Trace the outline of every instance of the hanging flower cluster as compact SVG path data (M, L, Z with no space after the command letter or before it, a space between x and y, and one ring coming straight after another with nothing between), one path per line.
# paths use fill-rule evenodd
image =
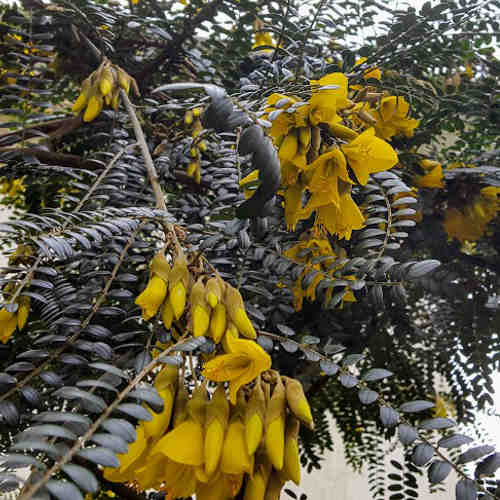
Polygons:
M104 59L99 68L82 82L80 94L72 108L73 112L78 113L85 109L83 116L84 121L89 122L95 119L101 112L104 105L110 106L117 111L120 99L120 87L128 94L131 87L138 96L140 93L136 81L121 68L111 63L108 59Z
M443 227L450 238L454 238L463 243L466 241L477 241L483 236L487 229L488 224L496 217L499 207L498 195L500 192L500 188L492 186L488 186L481 189L478 195L474 197L472 201L460 208L451 206L446 210L443 222Z
M190 150L190 155L192 159L187 168L186 172L188 176L193 178L198 185L201 180L201 167L200 163L201 157L201 153L205 152L207 148L206 142L203 140L196 140L203 128L200 118L201 112L201 108L194 108L194 109L186 111L184 118L184 124L191 128L191 136L193 139L193 144Z
M398 157L392 146L376 135L376 130L370 127L363 130L363 125L348 119L357 105L348 98L348 79L343 73L332 73L318 80L311 80L311 97L306 103L297 97L273 93L267 100L267 118L272 124L270 135L278 148L281 163L285 217L288 227L294 229L298 221L316 214L315 224L323 226L331 234L340 238L350 239L352 231L363 228L364 217L351 196L352 187L357 183L365 186L371 173L390 169L398 163Z
M303 299L305 298L312 302L316 300L316 290L321 280L328 278L334 279L335 273L343 268L342 264L335 265L335 261L342 261L346 256L345 250L340 247L334 252L325 234L321 234L317 229L315 229L308 235L304 233L301 237L299 242L284 252L285 256L297 263L306 265L298 277L292 289L294 297L294 308L298 311L302 309ZM342 308L343 302L355 302L356 298L350 289L346 288L344 296L340 305ZM328 288L325 294L324 303L327 304L331 300L333 292L333 288ZM304 278L311 273L315 273L305 289L302 285ZM353 276L343 276L344 280L354 278Z
M154 417L149 421L141 421L136 430L136 440L130 444L126 453L119 455L120 468L105 468L104 475L109 481L134 483L139 490L154 489L168 492L168 499L188 497L194 494L200 499L224 500L233 498L244 488L244 499L278 499L280 491L287 480L300 481L300 468L298 443L299 421L313 428L312 414L301 384L295 379L283 377L271 369L271 357L253 340L239 339L236 331L229 331L221 344L222 350L205 363L202 376L206 379L197 385L190 396L184 379L183 370L167 365L157 375L154 384L165 405L159 414L148 408ZM218 382L217 387L210 396L206 386L206 380Z
M176 323L179 331L183 331L187 328L195 337L206 335L211 337L216 344L229 335L236 337L240 334L247 338L253 339L257 337L255 330L247 315L242 297L239 291L223 280L218 275L207 279L203 276L196 278L190 274L186 257L181 251L171 267L165 255L160 253L153 258L150 264L150 278L146 288L136 299L136 304L141 307L143 319L148 320L155 316L161 308L161 317L165 328L169 329Z

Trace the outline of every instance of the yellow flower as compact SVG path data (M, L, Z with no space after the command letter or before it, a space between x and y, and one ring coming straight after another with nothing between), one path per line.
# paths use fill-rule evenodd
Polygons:
M235 405L238 390L243 386L251 382L264 371L271 367L271 358L257 343L250 340L238 339L226 335L227 342L231 352L228 354L219 355L206 363L202 375L210 380L218 382L229 381L230 391L230 402Z
M369 128L348 144L341 146L342 150L346 156L349 164L354 171L360 184L365 185L368 181L370 173L378 172L390 169L398 163L398 156L390 144L375 136L375 129Z
M15 314L9 312L3 307L0 311L0 341L5 344L13 334L17 326L17 319Z
M338 72L329 74L317 80L310 80L310 83L313 87L312 91L313 95L326 96L334 102L335 108L336 110L340 110L350 106L351 102L347 99L348 85L348 78L342 73ZM320 90L314 87L330 86L330 85L339 87L336 89L326 89ZM311 99L311 103L316 102Z
M436 165L431 171L424 175L419 175L415 176L414 180L414 184L419 187L424 188L443 188L444 186L442 169L442 165Z
M411 137L415 128L420 124L419 120L408 118L409 109L409 105L403 96L390 96L382 99L380 105L378 112L374 115L377 120L375 127L378 135L384 139L389 139L394 135L402 133L407 137Z
M164 280L156 275L154 274L150 279L146 288L136 299L135 303L141 307L143 319L148 320L154 316L155 316L166 297L167 291L167 285Z
M378 67L374 67L365 71L363 74L363 78L364 80L373 79L380 80L382 75L380 70ZM357 66L365 62L368 59L365 57L361 57L355 62L354 66Z

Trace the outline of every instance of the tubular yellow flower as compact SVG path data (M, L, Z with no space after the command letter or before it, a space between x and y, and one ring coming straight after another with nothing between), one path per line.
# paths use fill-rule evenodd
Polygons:
M419 175L415 176L414 180L414 184L418 187L425 188L442 188L444 187L442 167L441 165L436 165L431 171L424 175Z
M276 470L280 470L283 468L284 458L285 432L285 389L279 376L266 412L266 423L265 444L267 454L271 463Z
M226 283L226 291L224 301L230 318L241 334L248 338L255 339L256 337L256 332L251 322L246 313L242 297L239 291L230 285Z
M291 415L287 420L285 442L284 464L283 469L283 476L287 479L292 480L295 484L299 485L300 481L300 465L298 441L298 436L300 424L298 420Z
M263 433L266 406L265 397L261 384L260 379L258 379L252 391L245 412L245 433L247 446L249 454L253 455L257 449L262 439Z
M161 305L165 299L167 291L167 286L164 280L158 276L153 274L153 275L150 279L146 288L136 299L135 303L141 307L143 319L148 320L156 315Z
M169 300L166 300L163 304L162 311L161 316L162 314L162 321L164 325L164 326L167 330L171 328L174 317L174 312L171 304Z
M175 386L172 385L158 391L159 396L163 399L164 405L163 409L159 414L148 408L148 409L153 416L152 420L143 422L144 431L147 438L156 441L162 437L167 429L170 423L175 395Z
M283 377L285 381L286 391L286 398L288 406L292 413L310 428L313 429L314 427L313 419L310 408L308 403L301 383L295 379L287 377Z
M219 385L207 407L206 428L204 446L205 470L207 476L211 476L215 471L219 463L222 452L225 434L229 417L229 405L225 393L224 385Z
M348 144L340 146L346 156L349 164L355 173L359 183L365 186L368 181L369 175L371 173L387 170L396 165L398 161L398 157L391 145L375 136L375 129L369 128Z
M169 299L174 313L175 319L179 319L182 315L185 309L187 289L189 282L189 273L187 267L187 261L184 253L180 253L175 260L173 267L169 275L169 289L170 287Z
M218 303L222 300L223 292L225 285L223 281L218 276L209 279L206 284L206 299L212 308L215 308ZM256 172L258 176L258 170L253 171Z
M9 312L3 307L0 311L0 341L5 344L10 338L14 332L16 328L17 324L17 319L15 314Z
M251 476L245 487L244 500L264 500L267 484L271 470L271 466L267 460L263 457L265 461L257 466L253 476Z
M336 108L338 110L346 108L350 105L347 95L348 79L343 73L338 72L326 75L319 80L311 80L310 83L312 87L313 97L317 94L327 96L330 100L335 102ZM337 88L319 90L316 86L329 86L334 84Z
M222 453L220 468L223 473L236 475L246 473L251 474L253 467L253 458L248 453L245 441L244 425L238 414L231 418L225 440Z
M273 470L269 478L265 495L264 500L280 500L280 494L285 482L282 478L278 471Z
M224 304L219 303L215 307L212 313L210 321L210 330L211 336L215 343L219 343L223 335L226 330L227 322L226 308Z
M198 337L204 335L208 329L210 322L210 307L208 303L205 299L205 287L201 278L199 278L192 288L190 296L192 319L193 336Z
M231 354L226 354L220 355L209 361L205 365L202 375L210 380L218 382L229 381L230 391L230 400L232 404L236 403L237 392L242 386L247 384L253 380L264 371L269 369L271 365L271 358L258 344L250 340L238 339L226 335Z
M93 121L100 113L103 107L103 100L102 96L98 94L90 95L87 105L83 118L84 121L87 122Z

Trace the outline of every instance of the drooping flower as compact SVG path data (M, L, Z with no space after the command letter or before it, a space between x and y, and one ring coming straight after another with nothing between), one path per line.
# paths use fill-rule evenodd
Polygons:
M135 303L141 307L143 319L147 320L155 316L166 297L167 289L167 285L159 276L153 275L150 279L146 288L136 299Z
M335 106L336 111L349 107L351 103L348 99L348 79L343 73L337 72L326 75L318 80L310 80L313 94L310 102L313 107L317 103L325 103L325 107L331 106ZM317 87L325 87L327 86L335 86L338 88L322 89ZM328 101L323 101L324 97L328 98Z
M341 146L341 148L347 158L349 165L353 169L360 184L364 185L368 182L369 174L387 170L396 165L398 161L398 157L392 146L383 140L375 136L375 129L369 128L352 141L347 144Z
M240 388L254 380L260 374L264 371L269 369L271 365L271 357L255 342L250 340L238 339L226 335L228 345L231 351L229 354L219 355L206 363L202 375L206 378L213 381L220 382L229 381L230 391L230 400L232 404L236 404L237 393Z
M420 121L408 117L409 109L409 104L402 96L390 96L381 99L379 110L375 111L369 111L372 116L377 120L375 127L378 136L384 139L391 139L394 135L403 134L407 137L412 137L414 129L419 125Z

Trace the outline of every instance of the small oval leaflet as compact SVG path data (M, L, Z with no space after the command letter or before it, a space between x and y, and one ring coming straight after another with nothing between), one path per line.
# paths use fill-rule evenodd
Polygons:
M353 365L364 359L364 356L360 354L350 354L346 356L345 356L343 360L342 359L342 364L344 367Z
M414 464L418 466L422 466L429 462L434 454L434 449L428 444L423 443L416 446L413 452L411 459Z
M53 480L49 480L46 484L47 490L55 497L59 500L83 500L83 497L80 491L72 482L66 481Z
M91 493L96 493L99 488L99 484L97 480L93 474L85 468L78 465L72 464L66 464L61 466L61 469L81 488L85 491Z
M120 463L117 457L109 449L102 447L97 447L93 448L88 448L80 450L77 455L83 458L102 466L115 468L120 466Z
M57 437L72 440L76 440L78 436L71 431L63 427L55 425L47 424L43 424L28 428L22 432L23 435L35 435Z
M420 428L427 430L434 430L445 429L456 426L456 422L454 420L447 418L441 418L436 418L425 420L420 424Z
M286 340L285 340L280 343L283 348L284 349L288 352L293 353L297 351L298 350L298 346L297 342Z
M477 490L476 483L469 479L462 479L456 483L456 500L476 500L477 496Z
M144 407L136 404L130 403L123 403L125 404L118 405L116 409L124 413L140 420L151 421L153 417Z
M352 388L356 386L358 382L358 378L350 374L346 374L342 373L339 377L339 380L342 385L347 388Z
M370 404L374 402L378 399L378 393L375 391L369 389L363 388L358 393L358 397L361 403L366 405Z
M393 372L390 371L385 369L379 368L374 368L369 370L362 376L362 380L367 382L376 381L393 375Z
M406 279L417 279L422 277L428 274L433 271L441 265L441 262L437 260L427 260L417 263L410 267L406 275Z
M500 467L500 453L497 452L488 456L484 460L480 462L475 471L475 477L480 478L486 476L493 476L498 468Z
M398 424L400 419L399 413L391 407L385 406L380 406L379 416L382 423L385 426L391 427Z
M134 442L137 438L135 427L127 421L123 419L111 418L104 421L101 425L104 429L113 434L118 435L130 443Z
M398 434L400 442L404 445L408 445L414 442L418 437L418 433L415 428L406 424L400 424L398 430Z
M115 453L119 453L122 454L127 453L128 445L126 441L122 438L120 436L108 433L95 433L90 440L106 448L108 448Z
M452 465L450 463L443 461L439 460L434 462L429 466L428 472L429 482L433 484L441 482L446 478L452 469Z
M329 360L321 360L320 363L320 367L321 369L326 375L331 376L336 374L340 368L339 365Z
M399 407L399 410L405 413L414 413L424 411L431 408L435 406L434 403L428 401L422 400L415 400L415 401L404 403Z
M295 335L295 331L291 328L285 325L281 324L277 324L276 326L277 328L283 335L288 336L293 336Z
M470 444L473 440L472 438L459 434L454 434L451 436L442 438L438 443L438 447L449 448L455 448L466 444Z
M460 455L457 460L457 464L462 464L477 460L482 457L495 451L494 447L490 445L482 445L471 448Z

